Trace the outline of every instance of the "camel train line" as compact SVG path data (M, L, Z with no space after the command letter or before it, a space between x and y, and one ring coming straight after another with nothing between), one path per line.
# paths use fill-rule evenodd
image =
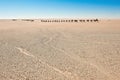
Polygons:
M74 22L78 23L79 22L99 22L99 20L97 19L85 19L87 20L83 19L60 19L62 20L58 19L40 19L40 22L59 22L57 23L64 22ZM30 19L22 19L22 21L27 21L34 22L36 20ZM12 21L17 21L17 19L12 19Z
M99 20L97 19L92 19L88 20L90 19L84 20L76 20L78 19L72 20L74 19L70 20L58 20L54 19L56 20L52 20L46 19L47 20L43 19L42 18L41 22L99 22Z

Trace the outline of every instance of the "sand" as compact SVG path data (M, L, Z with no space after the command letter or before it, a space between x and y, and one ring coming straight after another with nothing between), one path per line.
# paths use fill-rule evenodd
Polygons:
M98 22L78 23L42 23L38 20L33 21L35 22L16 20L18 21L6 20L0 20L0 80L120 80L120 20L102 20Z

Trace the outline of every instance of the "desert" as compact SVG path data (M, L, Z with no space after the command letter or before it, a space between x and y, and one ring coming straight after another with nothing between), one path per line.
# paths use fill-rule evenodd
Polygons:
M113 19L107 20L109 19L102 19L98 21L100 22L61 22L42 22L38 19L30 20L25 20L17 19L19 20L5 19L6 20L1 19L0 22L0 80L120 80L120 20Z

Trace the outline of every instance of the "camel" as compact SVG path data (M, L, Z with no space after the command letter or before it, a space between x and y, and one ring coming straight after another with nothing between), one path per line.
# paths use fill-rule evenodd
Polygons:
M90 20L90 22L93 22L93 20Z
M88 22L89 22L89 20L85 20Z
M78 20L74 20L74 22L78 22Z
M12 19L12 21L17 21L17 19Z
M97 19L95 19L94 22L99 22L99 20Z

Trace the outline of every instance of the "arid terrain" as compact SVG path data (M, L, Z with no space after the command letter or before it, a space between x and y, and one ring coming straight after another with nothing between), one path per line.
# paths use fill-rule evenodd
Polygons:
M18 20L17 21L9 20L0 20L0 80L120 80L120 20L101 20L98 22L88 22L72 23L68 22L58 23L53 22L53 23L43 23L38 20L35 20L34 22Z

